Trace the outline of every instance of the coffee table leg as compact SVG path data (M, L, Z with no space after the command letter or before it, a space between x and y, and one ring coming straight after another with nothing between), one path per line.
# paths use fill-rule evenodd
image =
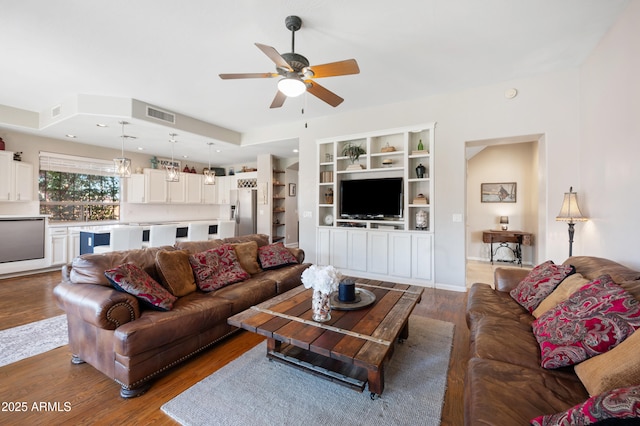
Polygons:
M407 319L398 337L399 344L400 343L402 343L408 338L409 334L409 324Z
M267 349L268 353L270 351L279 352L281 348L281 342L277 340L272 338L268 338L267 341Z
M373 401L378 395L379 397L382 393L384 388L384 372L382 364L377 371L368 370L368 386L370 393L370 397Z

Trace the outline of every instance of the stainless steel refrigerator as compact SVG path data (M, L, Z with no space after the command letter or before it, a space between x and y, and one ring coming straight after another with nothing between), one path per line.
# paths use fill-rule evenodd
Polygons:
M232 190L230 198L231 202L231 210L232 218L236 223L235 236L243 235L254 234L257 232L257 226L256 222L257 218L257 191L254 189L248 189L243 189Z

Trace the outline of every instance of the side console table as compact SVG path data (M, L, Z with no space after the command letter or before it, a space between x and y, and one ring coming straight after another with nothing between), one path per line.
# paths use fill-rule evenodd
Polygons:
M533 244L533 234L527 232L517 231L488 230L483 232L483 242L491 244L490 251L490 256L491 264L493 264L495 253L501 248L506 248L512 251L516 258L519 265L522 266L522 254L521 247L522 245L529 246ZM498 245L494 251L493 244L498 242ZM516 247L509 246L509 243L514 243Z

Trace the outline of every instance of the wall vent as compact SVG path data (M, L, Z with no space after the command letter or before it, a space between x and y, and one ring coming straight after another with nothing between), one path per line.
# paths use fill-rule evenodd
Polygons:
M59 105L54 107L53 107L51 111L51 116L53 117L57 117L61 112L61 106Z
M155 118L156 119L173 124L175 124L175 114L164 111L148 106L147 105L146 113L147 117Z

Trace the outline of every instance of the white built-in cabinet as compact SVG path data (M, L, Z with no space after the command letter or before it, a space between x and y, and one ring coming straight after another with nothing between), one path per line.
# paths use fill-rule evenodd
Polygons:
M179 182L166 182L165 170L157 169L144 169L142 174L135 174L126 180L126 186L127 190L126 199L128 203L167 204L165 203L180 204L215 204L217 201L217 185L220 178L216 178L216 185L204 185L204 176L199 174L181 173Z
M317 198L317 255L316 262L320 264L331 264L346 274L428 286L434 282L433 265L434 196L433 157L435 123L318 140ZM403 177L403 217L390 219L353 219L340 216L340 182L346 179ZM350 159L342 154L345 146L350 143L360 145L365 151L358 160L361 168L350 167ZM422 217L426 216L426 226L418 226L416 217L419 212ZM418 176L418 166L424 167L424 175Z
M62 265L67 263L68 255L68 244L67 227L62 227L60 228L49 228L50 265L53 266Z
M0 151L0 201L21 202L33 200L34 181L33 168L31 164L13 160L13 152L7 151Z
M230 198L231 184L232 178L235 183L235 176L216 176L217 198L217 204L230 204Z

